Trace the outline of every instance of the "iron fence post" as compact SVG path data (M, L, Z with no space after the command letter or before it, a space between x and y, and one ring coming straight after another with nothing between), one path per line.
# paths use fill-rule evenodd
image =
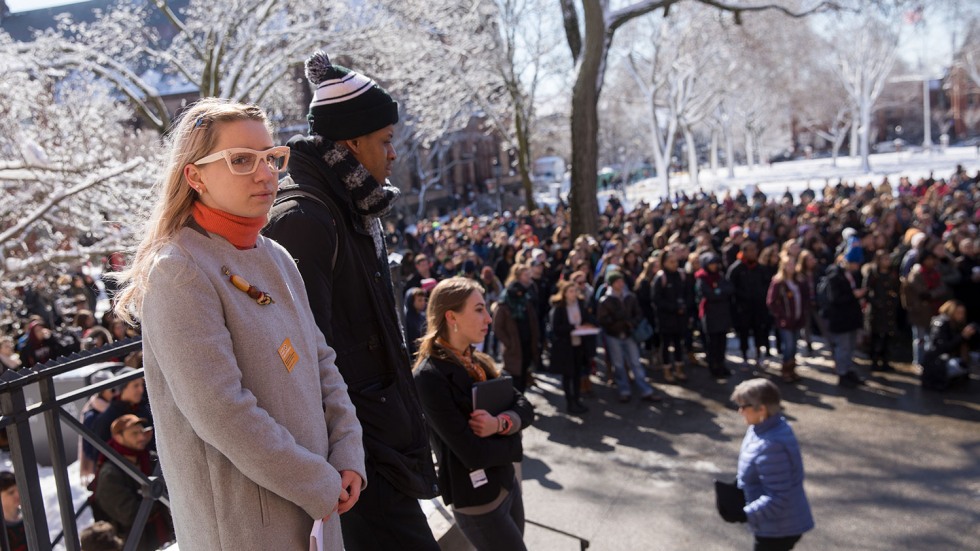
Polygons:
M0 412L5 416L16 416L13 424L6 428L17 487L21 491L22 509L25 526L33 529L25 530L29 551L52 551L43 496L41 490L38 467L29 424L29 418L26 414L26 403L23 388L19 387L9 392L0 393Z
M73 499L67 471L69 463L66 457L63 443L63 433L60 420L62 409L53 407L44 412L48 441L50 443L52 464L62 522L63 535L67 551L80 551L80 546ZM41 400L45 405L58 401L53 378L47 378L39 382Z

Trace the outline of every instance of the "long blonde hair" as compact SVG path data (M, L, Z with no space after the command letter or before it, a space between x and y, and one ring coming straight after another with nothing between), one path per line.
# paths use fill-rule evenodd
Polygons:
M485 293L481 284L471 279L457 276L439 282L430 294L426 313L427 325L427 333L419 339L419 346L413 369L420 367L434 353L437 339L449 340L449 324L445 317L448 311L461 312L469 298L474 292ZM494 366L494 361L490 356L474 351L473 358L487 374L487 378L496 378L499 373Z
M780 262L777 271L773 276L772 281L781 282L789 280L794 282L798 281L799 273L796 268L797 260L787 254L781 253L780 256Z
M115 279L121 286L114 307L116 315L129 324L133 324L142 316L142 307L150 272L157 255L186 223L191 215L195 195L184 176L184 167L205 156L217 144L220 124L225 122L255 120L268 125L266 115L259 107L217 98L204 98L189 107L175 123L166 139L168 152L162 178L157 184L158 196L145 228L144 237L136 249L131 268L107 275Z
M513 282L518 281L521 275L525 272L530 270L530 266L526 264L522 263L516 263L512 265L508 276L504 283L505 287L509 287Z

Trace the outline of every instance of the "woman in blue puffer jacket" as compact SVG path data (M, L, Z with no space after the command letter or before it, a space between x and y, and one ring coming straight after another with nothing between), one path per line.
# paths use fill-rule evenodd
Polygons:
M738 462L737 484L744 492L746 500L745 511L749 526L755 537L755 551L787 551L793 548L805 532L814 528L813 517L803 488L804 472L799 446L793 431L781 413L779 388L769 380L758 378L743 382L736 387L731 396L749 427L743 440Z

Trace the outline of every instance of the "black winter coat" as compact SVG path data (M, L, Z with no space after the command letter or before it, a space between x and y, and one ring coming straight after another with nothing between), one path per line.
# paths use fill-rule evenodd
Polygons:
M756 263L751 266L737 259L731 266L727 273L727 278L734 287L734 301L733 315L736 328L750 328L769 325L769 312L766 304L766 300L773 273L767 266Z
M685 280L687 276L679 271L670 271L662 270L654 278L651 291L653 305L657 316L657 327L660 333L669 334L681 334L687 331L689 311L688 310L691 300Z
M599 303L597 319L605 334L617 338L632 338L632 332L637 326L642 318L642 313L635 295L626 290L622 298L618 297L612 292L612 288L608 287Z
M846 269L837 264L828 268L824 276L827 280L826 305L826 315L829 331L833 333L845 333L858 330L862 327L863 317L859 299L854 296L852 286L846 276Z
M262 233L282 244L295 259L306 287L315 321L329 344L337 353L336 364L343 377L363 428L366 461L402 493L420 499L428 499L438 494L425 422L413 380L407 347L401 331L385 252L379 256L372 236L355 212L353 203L338 175L322 158L329 145L327 141L320 143L312 137L297 136L291 139L290 177L280 182L280 193L296 186L316 194L326 205L304 198L293 198L273 207L268 224Z
M644 317L656 331L657 323L656 314L652 299L652 281L647 279L642 279L636 285L635 292L639 305Z
M951 319L944 315L937 315L931 320L929 337L922 360L923 369L921 378L923 386L927 388L942 389L948 384L946 364L950 359L960 357L964 341L961 328L954 327Z
M491 502L499 495L501 488L512 490L515 483L514 463L522 460L522 437L520 433L482 438L473 433L468 424L472 409L472 389L474 381L463 367L452 361L430 356L413 374L427 419L432 429L439 466L438 483L443 500L458 507L478 506ZM509 409L519 416L522 430L534 422L534 409L524 395L514 390L514 404ZM478 468L485 471L488 483L474 489L469 474Z
M551 342L550 368L552 372L568 375L573 364L573 349L571 332L574 328L569 321L568 317L567 308L564 304L559 304L552 307L550 314ZM595 314L585 301L578 301L582 317L582 324L596 325ZM587 357L591 357L594 353L594 337L581 337L582 345L586 349Z
M863 286L867 291L866 299L867 303L867 308L865 312L865 329L871 333L879 335L887 335L896 334L900 307L900 282L897 270L881 273L876 266L871 266L864 280Z
M732 327L732 309L731 302L734 291L732 284L719 272L713 275L703 268L695 274L695 293L699 303L699 315L704 332L710 334L727 333Z

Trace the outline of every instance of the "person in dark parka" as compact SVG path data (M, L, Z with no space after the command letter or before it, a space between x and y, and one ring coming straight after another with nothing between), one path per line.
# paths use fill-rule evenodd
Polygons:
M934 317L930 326L929 337L923 357L923 369L921 377L922 388L933 390L945 390L954 382L960 380L968 380L969 375L968 354L964 353L977 343L978 338L977 325L968 322L968 315L965 306L958 300L949 300L940 307L940 313Z
M826 337L831 346L839 386L850 387L861 385L865 382L854 370L853 356L856 350L857 334L863 323L863 317L860 302L867 292L861 286L859 270L863 259L863 249L859 246L852 246L840 259L838 263L828 268L820 285L825 287L826 303L825 309L828 329Z
M539 352L540 340L539 326L536 306L530 295L531 279L530 267L524 265L515 265L505 290L496 306L493 319L493 331L499 341L503 346L503 369L513 377L515 387L523 393L529 381L531 369Z
M290 138L289 176L280 182L279 194L263 233L279 243L297 260L316 324L337 354L336 365L343 377L363 430L368 484L355 507L341 517L344 545L348 551L388 548L439 549L417 500L434 498L438 492L426 425L413 379L407 345L401 329L388 264L382 217L390 211L400 192L386 181L396 155L391 142L399 106L377 83L363 75L330 62L325 53L318 52L306 61L306 76L316 88L310 107L310 135Z
M404 305L404 320L406 340L409 351L410 357L414 358L418 349L418 340L425 334L426 328L425 314L427 303L427 297L425 292L419 287L411 287L406 291Z
M742 243L739 259L732 264L727 273L727 278L734 287L734 304L733 313L735 329L739 337L739 344L743 359L747 363L748 359L749 337L753 338L756 351L756 361L761 364L763 349L768 352L769 312L765 302L773 271L758 263L758 245L753 241L747 240Z

